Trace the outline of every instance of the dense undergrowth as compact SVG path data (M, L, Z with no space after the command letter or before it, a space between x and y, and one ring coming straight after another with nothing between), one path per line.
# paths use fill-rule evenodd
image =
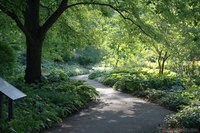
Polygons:
M42 64L42 69L44 74L47 73L47 74L50 73L64 72L65 73L69 76L75 76L84 74L88 74L89 72L89 70L88 69L83 67L83 66L77 64L73 64L59 63L53 63L48 61L44 61L43 66Z
M14 85L28 95L26 97L15 101L15 110L14 114L16 119L9 121L7 121L5 117L7 116L7 110L4 110L3 114L5 119L0 121L0 133L30 133L37 132L45 128L52 126L53 124L62 122L62 118L63 118L83 108L86 104L97 96L98 96L98 92L92 87L84 84L83 82L75 80L70 80L65 73L61 73L55 72L57 73L52 73L47 76L43 78L43 82L38 84L34 84L28 85L24 84L22 75L17 78L16 79L16 75L13 79L10 79L13 85ZM5 104L4 105L4 109L6 109Z
M160 104L172 110L177 111L177 113L166 118L167 121L171 127L176 127L195 128L200 129L200 87L193 82L193 86L191 86L191 80L183 79L179 77L174 73L166 70L164 75L158 75L156 71L153 71L149 69L131 69L133 70L115 69L117 70L105 71L99 71L99 70L92 72L89 76L90 79L94 79L104 84L112 87L118 90L132 94L136 96L141 97Z

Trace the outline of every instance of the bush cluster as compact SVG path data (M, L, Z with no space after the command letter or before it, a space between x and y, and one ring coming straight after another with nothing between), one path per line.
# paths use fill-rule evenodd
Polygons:
M79 65L73 64L65 64L59 63L61 64L55 63L54 63L47 61L43 61L42 67L43 73L48 73L61 71L65 73L69 76L74 76L78 75L87 74L89 73L89 70Z
M183 85L183 80L176 76L176 74L170 73L161 76L153 72L146 70L128 70L118 69L120 70L115 70L107 72L101 71L94 72L90 74L89 78L95 79L104 84L112 87L116 89L121 91L130 93L136 96L145 98L149 100L160 104L172 110L179 111L167 119L170 126L174 127L199 128L200 116L199 114L200 106L196 107L190 107L195 102L200 103L200 88L192 88L186 89Z
M92 65L99 63L101 60L102 62L103 56L103 54L104 52L96 47L92 45L88 45L90 46L87 46L84 50L78 51L76 56L74 57L76 62L81 65L85 66Z
M148 88L159 90L170 90L174 88L176 86L182 86L182 82L178 77L173 74L165 75L160 75L153 73L149 73L148 71L140 70L122 70L106 71L99 71L99 70L91 73L89 76L90 79L95 79L101 82L106 85L111 86L119 90L127 92L128 91L132 92L142 90Z
M37 132L45 128L52 126L53 124L62 122L62 118L67 116L80 109L91 100L96 98L98 96L98 92L92 87L84 84L83 82L75 80L69 80L68 76L63 74L59 75L58 73L53 73L44 78L42 83L28 85L23 83L22 77L14 80L12 82L16 87L20 89L27 94L27 97L20 99L15 102L15 119L9 122L6 120L0 120L0 132L5 133L24 132L28 133ZM5 109L3 115L5 116L7 111Z
M168 116L168 120L167 120L171 127L180 127L191 128L198 129L200 132L200 106L186 106L184 109L175 114L170 116L169 118Z

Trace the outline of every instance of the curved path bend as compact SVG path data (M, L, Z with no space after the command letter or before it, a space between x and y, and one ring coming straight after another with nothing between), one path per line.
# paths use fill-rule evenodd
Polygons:
M80 80L86 80L88 84L96 88L100 93L100 97L97 102L93 102L87 109L84 109L80 112L76 114L66 118L63 123L53 127L43 133L153 133L158 132L159 127L164 124L164 118L168 115L174 113L162 107L157 105L132 96L115 90L92 80L88 80L88 75L80 75L73 78Z

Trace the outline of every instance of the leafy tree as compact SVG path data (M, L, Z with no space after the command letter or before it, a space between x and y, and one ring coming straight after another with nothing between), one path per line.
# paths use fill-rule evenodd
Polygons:
M48 31L58 19L66 10L74 12L73 7L84 5L95 5L106 6L111 8L115 10L125 19L129 20L126 11L123 15L124 10L130 10L137 19L138 15L136 5L141 0L129 1L112 1L102 0L99 2L89 1L91 0L78 2L75 0L71 1L67 0L61 0L57 1L53 0L48 1L44 0L26 0L28 1L22 0L14 1L10 0L6 1L2 0L0 2L0 7L1 11L14 20L16 24L21 30L24 34L26 39L26 64L25 79L26 83L30 83L42 80L41 79L41 60L43 44ZM114 6L122 8L120 10ZM105 11L105 9L102 10ZM140 27L140 25L137 26Z
M26 38L26 52L27 50L26 56L27 56L26 60L26 64L25 79L26 83L32 83L37 81L41 81L41 59L43 43L47 33L49 30L58 19L63 13L63 12L72 8L78 5L89 5L91 4L96 5L100 5L105 6L114 7L108 4L96 3L91 1L75 2L77 1L72 2L67 0L56 1L52 0L48 1L44 0L26 0L28 1L23 0L15 1L10 0L6 1L2 0L0 2L0 8L2 12L3 12L15 21L16 24L21 30L24 34ZM42 6L43 10L40 10ZM43 11L46 10L46 13Z
M197 0L193 1L180 1L176 2L175 0L166 1L164 0L159 1L155 0L129 0L123 1L117 0L113 1L107 0L101 0L98 2L91 0L75 1L77 0L57 0L59 1L51 0L22 0L14 1L10 0L4 1L5 0L0 0L0 7L1 11L14 20L19 28L24 33L26 40L26 49L27 55L26 61L25 82L30 83L41 80L41 60L43 44L45 39L48 34L49 29L54 25L54 23L59 21L58 18L60 18L62 14L64 15L72 11L71 17L74 17L73 13L79 13L75 11L75 7L81 7L76 9L80 10L84 5L98 5L108 7L110 8L105 8L100 7L100 9L105 16L113 16L113 12L108 9L111 8L115 10L122 18L129 21L139 29L139 31L159 42L162 40L164 35L157 29L152 26L145 18L148 14L155 13L159 15L168 22L173 23L179 23L179 20L184 23L182 27L187 26L190 30L194 29L198 32L197 37L194 31L189 32L194 34L194 40L198 40L199 31L194 28L199 26L199 16L198 7L199 3ZM72 19L65 17L70 27L70 20ZM80 23L82 23L81 15L77 18L79 18ZM190 14L194 14L191 20L189 18ZM77 23L73 21L72 26ZM69 30L65 33L69 34ZM64 24L62 21L60 25ZM60 21L64 20L63 17ZM88 6L88 9L92 7ZM72 39L71 42L76 39ZM69 12L64 12L67 10ZM57 47L57 44L54 45ZM150 19L153 20L154 18Z
M103 35L103 30L110 30L108 29L103 29L104 25L106 25L106 24L108 20L112 20L112 18L108 18L104 15L105 13L102 9L85 6L80 6L80 8L75 8L77 9L72 12L68 12L64 13L61 17L51 29L48 33L44 43L45 43L44 47L43 54L46 58L51 59L54 61L62 61L60 62L67 61L65 62L72 61L77 61L76 59L85 65L89 63L89 62L93 64L99 62L101 59L102 52L100 48L102 44L105 37L104 33ZM79 13L81 12L82 14ZM93 55L90 54L95 54Z
M153 0L154 1L149 1L150 5L154 7L154 14L161 16L163 21L167 22L168 24L171 28L172 29L170 33L171 37L167 37L166 40L168 43L172 43L172 45L170 45L174 50L175 55L174 53L171 59L175 60L176 66L177 64L179 69L180 68L185 64L184 62L189 60L193 62L193 65L195 60L198 60L197 56L198 58L199 53L196 51L199 51L198 45L200 44L200 38L199 40L200 30L200 14L199 9L200 1L196 0L190 0L176 1L172 0L166 1L162 0L158 2ZM189 64L191 63L186 63Z
M138 11L130 10L128 11L133 13L131 20L132 24L136 25L142 31L143 35L145 35L148 37L142 36L140 37L142 41L146 43L158 56L159 74L163 74L164 69L166 60L170 57L174 57L179 58L183 56L183 53L188 53L191 49L198 41L199 29L198 27L199 23L195 21L199 19L199 13L196 9L199 2L195 1L190 1L184 2L180 1L176 2L171 0L171 3L167 1L158 1L147 1L141 2L136 6L140 9ZM194 13L191 20L188 17L193 14L190 13Z

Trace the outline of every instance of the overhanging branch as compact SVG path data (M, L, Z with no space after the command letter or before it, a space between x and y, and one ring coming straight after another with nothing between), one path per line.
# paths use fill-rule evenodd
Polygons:
M112 5L104 3L90 2L79 2L81 3L77 3L69 5L66 7L68 8L80 5L96 5L109 7L114 10L118 13L119 13L121 17L125 20L128 20L136 26L142 31L142 33L151 38L153 37L147 33L140 25L135 22L130 18L125 16L122 12L123 11L119 11L121 10L117 8Z
M49 29L57 20L61 15L67 8L68 0L62 0L61 4L59 6L55 12L51 15L43 25L42 27L41 25L40 33L44 36Z
M8 10L2 5L0 3L0 8L2 12L3 12L13 20L14 20L17 25L26 36L30 37L31 40L31 37L29 33L24 26L20 20L17 15Z
M53 13L53 9L52 9L45 5L41 3L40 2L40 6L45 9L47 10L47 17L44 19L47 19L50 15L52 11Z
M110 4L105 3L91 2L82 2L76 3L69 5L68 4L68 0L63 0L58 8L47 20L43 25L41 28L41 33L45 34L52 25L53 25L63 12L69 8L81 5L94 5L105 6L110 8L114 10L118 13L119 13L121 17L125 20L127 20L134 24L136 26L140 29L142 33L151 38L154 38L144 30L140 25L135 22L130 18L125 16L120 9L117 8Z

